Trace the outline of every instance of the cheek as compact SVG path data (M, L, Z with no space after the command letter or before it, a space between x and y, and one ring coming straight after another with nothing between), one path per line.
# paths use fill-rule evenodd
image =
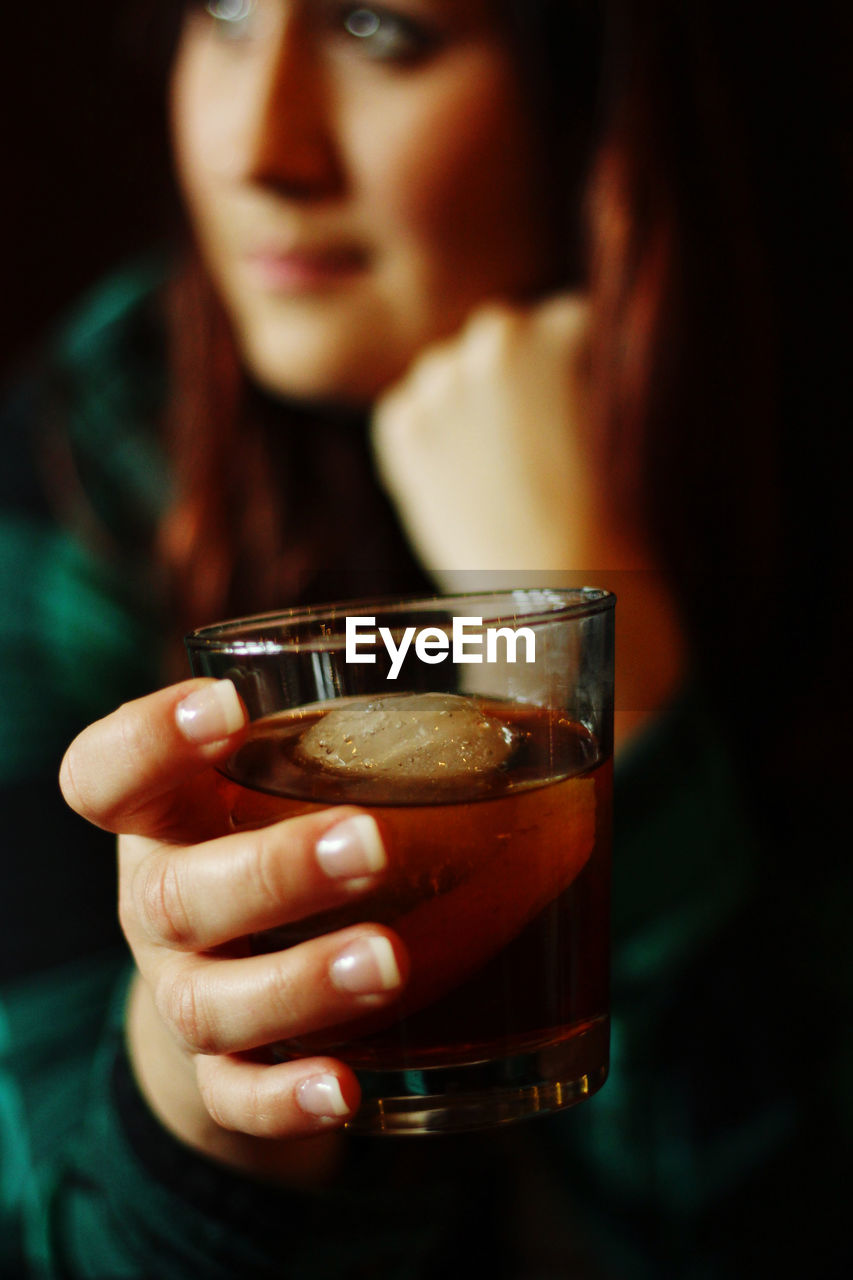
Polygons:
M171 82L170 105L172 148L177 177L191 207L203 214L206 194L225 173L234 149L235 119L229 117L227 96L217 89L203 57L198 54L190 40L185 49L178 54Z
M179 57L173 76L170 97L170 118L173 161L176 175L184 196L191 208L197 203L199 191L203 189L205 169L202 158L210 146L204 127L204 114L200 107L198 87L187 59Z
M501 268L513 266L506 261L506 254L526 272L531 261L539 256L543 241L533 174L531 141L516 100L501 83L491 89L472 75L465 85L446 95L434 94L430 103L399 118L395 137L389 140L383 156L374 142L373 190L377 215L388 235L411 252L418 252L432 271L444 274L457 273L462 259L467 277L491 269L495 255L501 255Z

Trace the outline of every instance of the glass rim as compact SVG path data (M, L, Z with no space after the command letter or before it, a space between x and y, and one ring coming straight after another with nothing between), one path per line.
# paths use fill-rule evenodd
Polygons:
M186 634L183 640L188 650L225 653L258 651L259 636L265 629L327 620L338 622L367 610L382 615L383 622L393 615L410 613L419 607L438 611L442 605L459 610L456 605L503 600L509 603L515 598L534 597L555 602L549 607L543 604L521 613L499 609L491 613L480 612L483 624L491 626L534 626L587 617L612 610L616 602L616 594L602 588L586 586L577 588L529 587L498 590L364 598L338 601L256 614L205 625ZM334 647L343 641L343 632L292 639L266 637L260 646L264 653L284 653Z

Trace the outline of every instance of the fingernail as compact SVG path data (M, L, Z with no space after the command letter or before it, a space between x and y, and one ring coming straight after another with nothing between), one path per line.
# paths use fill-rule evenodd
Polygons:
M234 685L230 680L224 679L203 687L188 695L176 708L176 719L179 730L190 742L200 745L207 744L225 739L246 723L246 715Z
M326 832L316 845L316 856L321 869L327 876L337 879L351 879L375 874L386 866L387 859L377 825L373 818L365 814L345 819Z
M350 1109L343 1097L338 1078L333 1075L321 1075L306 1079L299 1086L296 1092L296 1100L302 1111L314 1117L336 1118L350 1114Z
M334 985L343 992L362 995L375 994L390 990L400 985L401 977L393 949L388 939L380 935L359 938L342 951L331 965L331 978Z

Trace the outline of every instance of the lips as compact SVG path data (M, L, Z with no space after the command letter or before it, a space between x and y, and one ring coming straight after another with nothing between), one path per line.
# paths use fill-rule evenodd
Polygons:
M331 245L298 247L282 250L272 247L264 247L248 252L244 257L244 264L254 283L263 289L278 292L303 292L326 288L345 283L366 269L369 257L364 250L355 245Z

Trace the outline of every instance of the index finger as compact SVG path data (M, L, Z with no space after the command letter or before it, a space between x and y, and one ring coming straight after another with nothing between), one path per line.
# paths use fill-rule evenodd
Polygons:
M234 750L247 723L248 716L231 680L192 679L127 703L81 732L68 748L60 768L60 787L68 805L95 825L114 832L160 837L173 835L171 828L183 800L189 809L198 808L198 779L213 765Z

